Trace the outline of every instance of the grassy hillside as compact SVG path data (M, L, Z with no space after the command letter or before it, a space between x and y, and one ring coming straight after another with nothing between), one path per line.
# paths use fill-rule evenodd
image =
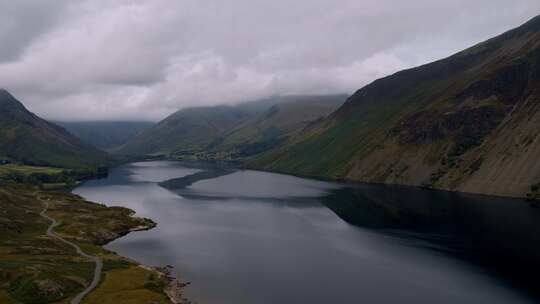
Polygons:
M69 131L72 134L76 136L86 143L104 151L108 151L118 147L124 144L133 137L143 130L148 129L155 124L151 122L137 121L90 121L86 122L54 122Z
M64 129L40 118L30 112L6 90L0 90L0 156L28 164L58 167L67 167L71 168L92 167L104 165L108 162L106 154L83 143Z
M207 148L208 151L225 152L233 158L246 158L274 148L284 143L289 138L304 128L310 123L318 119L322 119L342 105L347 96L345 95L328 95L326 96L292 96L284 97L280 102L273 105L261 113L230 131L224 137Z
M230 106L217 106L215 107L207 107L183 109L171 115L151 128L140 133L123 146L117 152L123 154L167 154L185 151L198 151L202 150L213 141L220 137L227 131L245 121L250 117L249 113L239 108Z
M325 116L342 104L345 99L343 94L333 96L295 96L277 97L235 106L225 106L190 108L181 110L168 117L153 127L140 133L116 152L126 154L162 154L181 158L226 159L244 157L262 152L274 147L284 141L294 132L302 128L312 120Z
M83 290L92 279L94 268L93 263L81 258L71 247L44 234L51 222L40 216L45 200L49 205L48 214L62 223L54 230L65 238L77 243L86 252L100 257L104 263L104 270L103 282L82 303L170 303L162 290L168 283L166 278L158 273L142 267L103 249L100 245L127 233L134 228L154 225L150 220L132 217L132 210L117 207L111 208L85 201L77 196L62 192L42 192L26 185L0 183L0 303L69 303L70 299Z
M536 161L540 155L540 141L537 136L540 129L540 91L540 16L520 27L443 60L398 73L371 83L351 96L342 107L327 118L311 125L283 146L250 163L253 167L298 174L372 182L406 184L472 192L514 196L525 196L540 179L540 163Z

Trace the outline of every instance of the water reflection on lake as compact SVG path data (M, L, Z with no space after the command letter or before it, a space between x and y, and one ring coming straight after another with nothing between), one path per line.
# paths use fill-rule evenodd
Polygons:
M277 174L252 171L240 171L194 182L185 188L169 190L159 186L157 182L190 175L209 169L209 166L196 166L173 162L161 161L131 164L113 170L107 179L88 182L73 191L90 200L133 208L139 215L154 219L159 227L150 231L133 233L110 244L109 249L149 265L173 265L178 276L193 283L189 288L189 295L200 303L535 303L539 298L527 283L535 279L526 277L537 268L536 257L540 256L537 246L540 235L540 211L524 202L397 187L337 184Z

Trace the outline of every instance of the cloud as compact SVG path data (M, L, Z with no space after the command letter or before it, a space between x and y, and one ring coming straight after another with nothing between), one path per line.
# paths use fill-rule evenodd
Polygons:
M63 7L65 7L66 1L60 0L48 3L44 1L18 0L16 4L10 1L0 1L0 41L3 45L0 49L0 62L15 60L24 52L26 46L32 43L36 38L50 30L56 25L60 15L62 14Z
M233 0L229 1L213 0L144 1L124 0L21 1L4 3L0 1L0 86L9 89L32 110L46 118L66 120L160 119L180 108L191 106L238 102L279 94L318 93L351 93L375 79L403 69L438 59L518 25L540 12L540 3L536 0L520 0L509 2L505 0L451 1L412 0L408 1L382 0Z

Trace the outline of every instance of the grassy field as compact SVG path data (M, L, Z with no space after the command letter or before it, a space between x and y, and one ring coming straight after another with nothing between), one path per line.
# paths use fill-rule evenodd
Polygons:
M121 269L113 269L107 272L103 282L100 287L87 297L83 304L114 304L121 303L144 304L151 303L160 304L170 303L160 292L165 286L163 280L158 276L141 267L135 266L129 266ZM126 278L130 278L128 281Z
M61 173L64 170L59 168L45 167L31 166L15 164L8 164L4 165L0 165L0 176L4 176L11 173L16 173L25 175L29 175L35 173L52 175Z
M75 186L84 180L103 177L107 175L107 168L103 167L99 168L73 169L69 169L50 167L24 165L18 163L12 163L8 164L0 165L0 180L9 181L13 181L19 183L30 184L34 186L38 186L43 190L54 190L69 189Z
M123 208L109 208L105 206L87 202L77 196L63 192L42 191L34 187L11 183L1 183L0 188L0 303L69 303L70 299L84 289L93 275L94 265L78 256L71 247L46 236L45 232L49 223L39 215L44 206L40 198L49 201L49 211L46 213L62 223L54 230L67 239L80 245L87 253L100 256L104 262L103 279L98 287L83 303L169 303L163 292L163 288L167 282L165 277L154 271L143 268L114 254L103 249L100 245L110 241L137 227L154 225L150 220L131 217L133 211Z

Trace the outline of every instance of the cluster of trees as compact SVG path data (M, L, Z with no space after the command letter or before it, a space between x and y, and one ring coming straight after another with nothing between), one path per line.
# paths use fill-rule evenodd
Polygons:
M62 187L72 187L76 185L78 181L90 179L107 177L108 169L105 167L95 167L97 168L73 169L69 169L63 170L58 173L53 173L33 172L27 173L15 171L7 173L1 176L0 179L39 186L43 186L45 184L53 184L62 185Z

